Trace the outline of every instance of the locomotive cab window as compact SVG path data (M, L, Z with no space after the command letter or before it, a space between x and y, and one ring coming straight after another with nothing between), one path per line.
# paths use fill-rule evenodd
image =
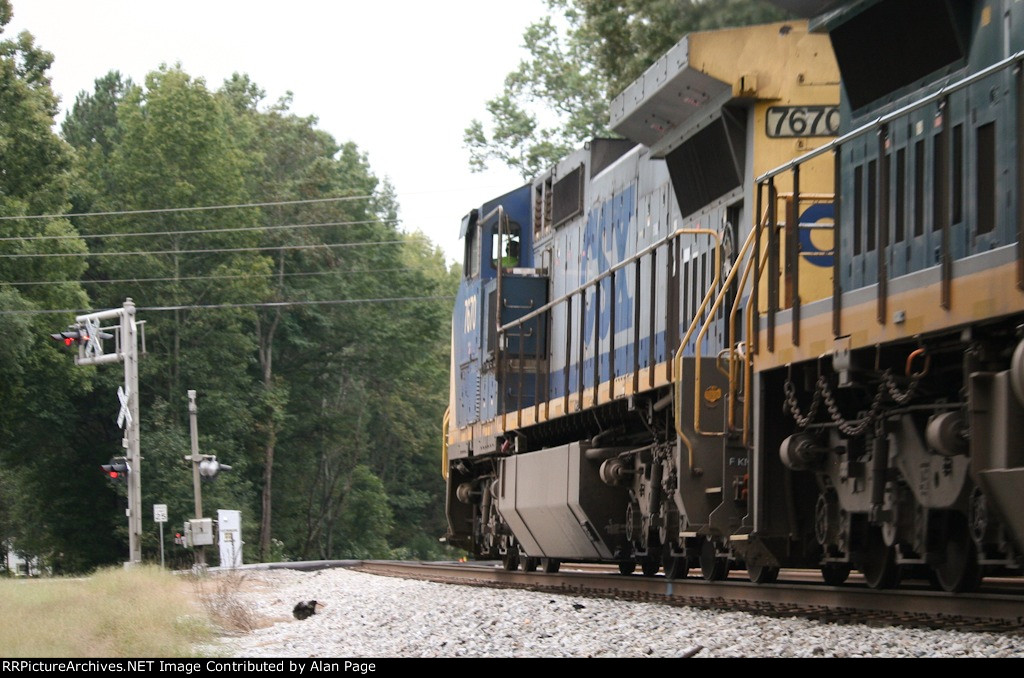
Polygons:
M473 210L463 218L462 229L462 235L465 241L464 262L463 270L465 278L471 279L479 275L480 247L480 239L477 226L477 210Z
M513 268L519 266L521 261L520 240L520 224L513 222L506 227L499 230L499 226L496 221L491 227L491 238L492 248L490 266L496 269L499 263L504 268Z

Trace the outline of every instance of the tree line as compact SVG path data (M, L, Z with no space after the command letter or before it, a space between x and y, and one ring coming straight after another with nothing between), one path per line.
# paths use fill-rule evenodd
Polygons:
M99 466L122 452L116 391L124 376L119 365L75 367L71 356L48 337L73 321L74 310L114 308L131 296L145 325L146 353L140 362L144 557L159 557L152 504L168 504L172 531L193 513L186 390L197 390L200 451L234 467L204 487L204 507L241 509L247 560L437 556L444 527L443 483L439 472L440 423L447 400L451 305L459 274L421 234L401 231L394 190L374 174L366 157L353 142L340 142L317 126L317 119L293 114L288 97L269 103L258 85L239 73L215 88L175 66L162 66L138 83L111 71L78 96L57 133L52 130L59 106L46 72L54 59L27 34L3 35L13 11L9 0L0 0L0 395L0 542L66 573L124 560L127 541L124 489L103 479ZM222 209L166 210L217 205Z

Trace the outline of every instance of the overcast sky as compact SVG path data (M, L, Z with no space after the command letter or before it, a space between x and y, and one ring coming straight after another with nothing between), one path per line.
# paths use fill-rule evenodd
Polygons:
M163 63L177 64L215 89L235 71L247 73L274 101L290 90L294 95L293 110L300 115L317 115L322 128L340 141L354 141L368 156L375 175L390 178L398 193L404 230L420 229L444 249L449 259L461 259L458 237L461 216L471 208L522 183L517 173L498 168L483 174L470 174L462 132L474 117L484 118L484 102L501 91L504 76L526 55L521 48L523 29L546 12L544 0L440 0L436 2L392 0L354 2L343 0L12 0L15 15L5 37L27 29L56 57L50 73L63 110L70 108L78 91L92 90L94 80L114 68L138 82Z

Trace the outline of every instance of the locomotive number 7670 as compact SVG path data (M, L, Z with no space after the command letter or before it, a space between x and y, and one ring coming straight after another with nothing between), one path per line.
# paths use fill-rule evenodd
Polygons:
M797 137L836 136L839 131L840 114L838 106L783 106L768 108L766 118L766 136L776 138Z

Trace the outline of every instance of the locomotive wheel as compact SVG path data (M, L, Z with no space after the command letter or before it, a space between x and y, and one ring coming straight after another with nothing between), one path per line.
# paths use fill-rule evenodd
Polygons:
M634 571L636 567L636 563L632 561L623 561L618 563L619 573L623 575L631 575Z
M689 568L689 564L686 556L678 556L666 555L664 565L665 576L670 579L682 579L687 577Z
M863 563L860 568L869 587L875 589L895 588L898 584L900 579L900 569L895 560L895 555L893 547L886 545L879 528L872 528L868 531Z
M750 581L757 584L767 584L776 582L780 571L779 567L764 565L748 565L747 570Z
M541 561L541 568L544 572L549 573L557 573L560 568L560 561L556 559L548 558L542 558Z
M519 563L519 555L517 550L513 547L508 549L502 557L502 561L503 569L507 571L514 571L518 569Z
M821 566L821 573L825 584L831 586L839 586L846 582L852 569L848 563L827 562Z
M654 577L660 569L659 561L649 556L642 559L641 564L641 570L644 577Z
M977 555L974 542L968 530L966 521L961 514L952 514L947 524L947 536L941 552L943 562L933 565L935 575L941 588L947 592L956 592L973 591L980 585L981 571L977 561Z
M714 541L705 540L701 548L700 561L701 570L704 578L709 581L716 581L725 579L728 572L728 559L717 557Z
M540 563L540 559L536 557L523 557L522 560L522 568L524 572L533 572L537 570Z

